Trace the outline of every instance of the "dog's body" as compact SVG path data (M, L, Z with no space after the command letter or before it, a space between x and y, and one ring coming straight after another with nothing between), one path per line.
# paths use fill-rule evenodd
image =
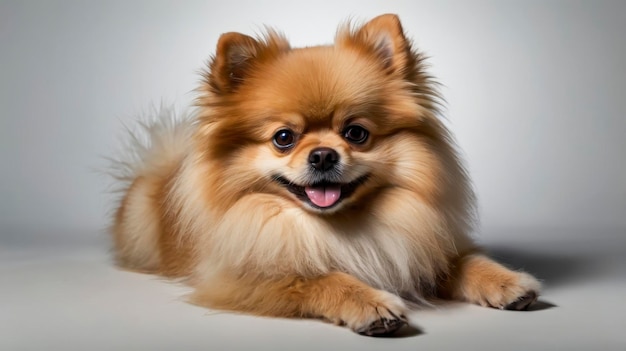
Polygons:
M194 287L193 302L213 308L284 317L321 317L369 335L391 333L405 323L405 300L417 301L436 296L501 308L523 309L536 299L540 284L528 274L511 271L482 255L470 239L474 200L468 179L458 159L449 134L436 115L436 94L430 79L423 70L422 57L411 49L396 16L383 14L357 29L346 27L338 32L335 45L292 49L283 37L272 31L259 40L235 32L222 35L198 100L198 115L193 119L151 126L151 146L143 150L128 179L128 186L116 214L113 231L117 260L122 267L185 279Z

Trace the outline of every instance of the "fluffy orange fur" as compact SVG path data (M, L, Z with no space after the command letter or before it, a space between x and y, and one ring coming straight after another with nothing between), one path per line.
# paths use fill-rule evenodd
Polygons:
M260 39L233 32L222 35L200 90L196 116L173 123L157 121L150 127L150 146L141 149L125 178L129 182L114 219L113 234L117 260L122 267L185 279L195 290L191 301L206 307L280 317L317 317L348 326L361 334L376 335L392 333L406 323L406 300L421 301L435 295L500 308L524 309L536 299L540 284L526 273L511 271L481 254L470 239L475 199L449 133L438 117L436 91L424 68L424 57L412 49L396 15L381 15L361 26L345 25L338 30L334 45L292 49L284 37L271 29ZM329 187L341 187L342 198L331 206L316 206L302 189L320 188L319 178ZM322 148L336 155L331 174L312 170L311 155ZM355 142L347 133L356 125L356 133L365 130L366 140ZM287 131L288 147L281 147L275 140L279 131Z

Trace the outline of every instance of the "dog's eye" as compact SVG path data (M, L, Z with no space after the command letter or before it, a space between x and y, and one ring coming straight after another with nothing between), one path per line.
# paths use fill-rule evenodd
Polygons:
M361 144L365 142L369 136L369 132L364 128L358 125L354 125L352 126L348 126L344 131L344 138L350 142L356 144Z
M295 138L293 132L287 129L284 129L280 130L274 135L273 140L274 145L279 149L284 150L291 148L294 144Z

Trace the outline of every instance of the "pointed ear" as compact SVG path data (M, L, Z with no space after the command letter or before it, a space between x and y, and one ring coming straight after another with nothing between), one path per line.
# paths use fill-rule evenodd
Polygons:
M209 83L216 92L223 93L232 92L243 80L251 65L252 61L258 54L260 44L253 37L238 33L232 32L221 35L218 41L216 53L210 65Z
M380 62L383 67L391 72L404 72L410 59L411 52L410 45L405 36L398 16L393 14L385 14L374 18L359 28L351 29L349 25L339 30L336 40L337 45L352 47L376 57Z
M249 76L254 65L261 61L276 57L282 52L289 50L289 43L279 34L271 29L267 28L266 34L259 40L253 38L244 34L233 32L226 33L221 35L218 41L216 53L210 65L210 72L208 75L208 83L214 92L220 94L224 94L234 92Z

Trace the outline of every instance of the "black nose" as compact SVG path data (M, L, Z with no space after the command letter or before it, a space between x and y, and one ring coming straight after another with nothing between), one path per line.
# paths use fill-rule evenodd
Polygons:
M311 165L316 169L321 171L325 171L329 169L335 165L339 161L339 157L338 153L334 150L326 147L316 148L317 149L312 150L309 156L309 161Z

